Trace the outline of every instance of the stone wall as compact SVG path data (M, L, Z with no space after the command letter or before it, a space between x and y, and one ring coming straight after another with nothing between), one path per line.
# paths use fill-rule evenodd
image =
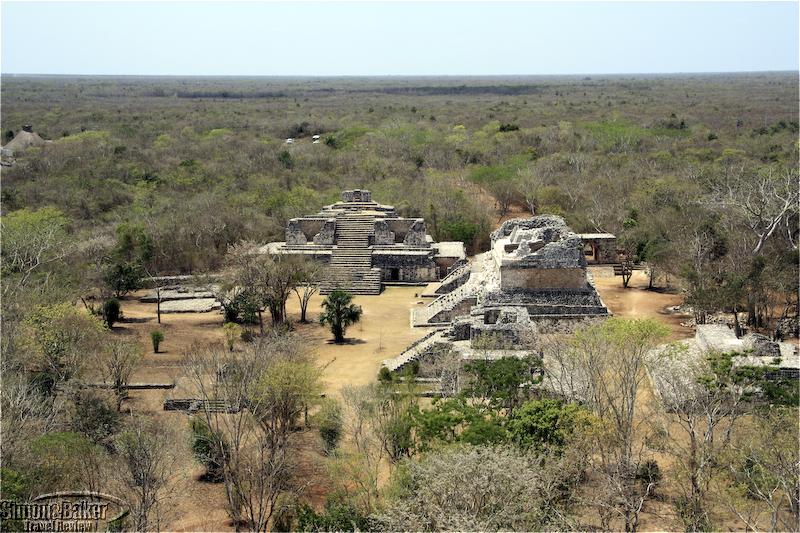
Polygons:
M373 268L380 268L382 272L382 281L388 281L417 282L430 282L438 279L438 269L433 263L428 255L406 255L372 254L372 264Z
M373 244L380 245L391 245L395 243L395 233L390 228L389 224L384 220L376 220L374 226Z
M333 245L335 241L335 219L330 219L325 221L317 234L313 238L313 243L317 245Z
M574 288L578 289L585 288L587 284L585 270L581 268L515 268L511 266L501 266L500 273L501 289L525 288L529 289L552 288Z
M593 247L594 251L594 259L590 261L587 256L587 262L594 264L611 264L620 262L619 261L617 250L616 238L599 238L597 239L584 239L585 244Z
M323 218L312 218L296 218L290 219L286 226L285 235L285 241L287 245L304 245L314 240L315 236L322 231L323 227L328 221ZM330 243L319 243L322 244L333 244L332 240Z
M353 190L343 190L341 197L343 202L372 202L371 193L369 190L355 189Z
M410 246L430 246L426 239L426 226L423 219L416 219L409 228L403 240L403 244Z
M292 246L293 245L304 245L308 243L306 236L301 227L300 219L292 219L288 221L285 232L285 239L286 245Z

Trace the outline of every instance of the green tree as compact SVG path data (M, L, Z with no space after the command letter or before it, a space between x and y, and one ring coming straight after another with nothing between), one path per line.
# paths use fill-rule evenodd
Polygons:
M343 417L341 405L336 400L330 399L326 399L322 404L319 412L315 415L314 419L319 429L319 432L324 444L326 453L331 453L337 446L341 437L343 424L342 415Z
M47 396L54 395L71 380L81 374L88 360L87 355L98 350L104 328L102 322L96 317L68 303L39 307L25 319L25 341L30 348L29 362L43 393Z
M201 417L190 418L190 428L192 435L191 447L194 458L206 467L206 473L203 477L212 482L221 482L224 478L223 462L227 451L227 444L223 436L218 434L214 434L205 419Z
M559 400L547 399L540 400L531 400L522 405L509 419L507 425L511 440L522 448L544 451L548 449L561 450L579 430L589 424L588 412L576 403L565 403Z
M505 409L508 416L513 415L514 410L527 399L533 384L538 383L541 379L542 362L540 358L529 355L525 357L507 356L494 361L480 360L465 365L465 370L473 376L471 380L464 389L464 396L485 399L491 409Z
M108 328L112 328L114 323L115 323L121 318L121 308L119 300L112 298L104 302L102 310L103 318Z
M119 413L109 403L105 397L93 391L86 391L77 393L73 401L74 408L70 425L71 430L89 439L96 444L108 444L108 439L118 431L121 422Z
M56 432L43 435L30 442L30 464L26 466L27 477L31 480L32 484L42 492L50 492L73 489L77 484L88 490L100 490L103 479L103 462L106 456L103 450L87 438L72 432Z
M344 340L344 335L347 328L361 319L362 313L361 307L351 303L353 298L349 293L341 290L333 290L322 303L323 311L320 316L320 324L324 325L328 324L333 334L336 343L342 343Z

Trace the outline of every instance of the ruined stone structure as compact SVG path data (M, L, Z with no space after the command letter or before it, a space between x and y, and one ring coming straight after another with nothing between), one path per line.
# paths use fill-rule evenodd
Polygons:
M647 369L655 394L667 407L680 405L694 388L702 385L697 382L695 369L702 364L703 359L712 353L734 353L739 354L731 359L734 367L768 367L766 378L771 379L800 379L800 353L796 344L774 341L763 335L753 333L737 338L734 330L723 324L697 324L694 338L680 341L674 344L661 346L652 351L648 358ZM662 357L665 350L669 350L669 357Z
M424 219L399 217L394 207L372 201L370 190L343 190L341 201L324 207L318 214L289 220L285 232L285 241L267 244L261 251L273 254L303 254L325 264L320 291L323 295L338 287L355 294L379 294L383 283L397 282L414 283L425 283L439 280L446 275L454 264L465 261L464 245L460 242L436 243L428 236Z
M584 254L588 264L614 264L619 262L619 254L617 250L617 244L615 235L608 233L586 233L578 235L584 242Z
M440 295L426 307L412 309L411 320L413 326L432 326L437 328L394 358L384 361L384 366L393 371L400 370L412 361L429 359L446 348L459 354L464 360L517 354L523 341L529 346L532 338L556 332L567 332L588 321L606 318L609 313L594 287L587 271L582 238L570 230L559 216L543 215L527 219L509 220L491 235L492 249L476 257L474 261L456 268L443 280L436 293ZM476 340L488 335L499 348L491 350L475 350Z

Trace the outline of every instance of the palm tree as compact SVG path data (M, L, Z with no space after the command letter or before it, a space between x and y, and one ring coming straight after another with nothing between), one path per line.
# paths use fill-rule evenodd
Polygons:
M320 316L320 325L329 324L336 343L342 343L344 340L344 335L346 328L360 320L362 313L361 307L351 303L353 296L342 290L337 289L331 292L322 303L323 312Z

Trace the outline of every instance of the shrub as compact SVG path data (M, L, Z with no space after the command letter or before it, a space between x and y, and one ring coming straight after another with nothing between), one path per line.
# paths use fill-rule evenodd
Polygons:
M103 318L109 328L112 328L114 323L118 322L121 317L121 306L119 300L115 298L113 298L104 302L102 312Z
M89 391L78 395L74 400L74 411L71 423L71 430L98 444L103 444L119 429L120 421L120 415L102 396L93 391Z
M393 376L391 371L386 367L381 367L378 374L378 380L383 383L389 383L393 381Z
M240 293L230 302L225 306L224 313L224 320L227 322L232 322L250 324L255 324L259 322L258 317L258 305L254 303L246 294Z
M325 446L326 453L332 452L337 446L341 436L342 430L342 411L340 405L334 400L330 399L326 399L322 404L320 411L315 417L319 432Z
M253 333L250 329L244 328L243 329L240 336L240 337L242 341L248 343L253 341L254 337Z
M150 333L154 353L158 353L160 343L164 340L164 335L163 331L159 330L155 330Z
M571 438L580 429L586 427L589 422L588 413L579 405L551 399L531 400L522 405L513 415L508 422L508 427L512 441L522 448L540 451L551 449L558 451L563 449Z
M241 337L244 331L244 328L237 324L232 322L228 322L223 325L223 330L229 351L233 351L235 342L237 338Z
M658 484L662 478L660 468L656 460L651 459L644 462L637 468L636 479L646 484L652 483L654 484Z
M298 531L367 531L374 530L374 526L370 522L370 518L348 503L332 502L328 500L322 513L317 513L307 504L302 505L298 510Z
M192 434L192 451L195 458L206 467L205 479L212 482L221 482L223 479L223 453L225 444L219 434L215 434L204 419L200 418L194 418L190 420L190 427Z

